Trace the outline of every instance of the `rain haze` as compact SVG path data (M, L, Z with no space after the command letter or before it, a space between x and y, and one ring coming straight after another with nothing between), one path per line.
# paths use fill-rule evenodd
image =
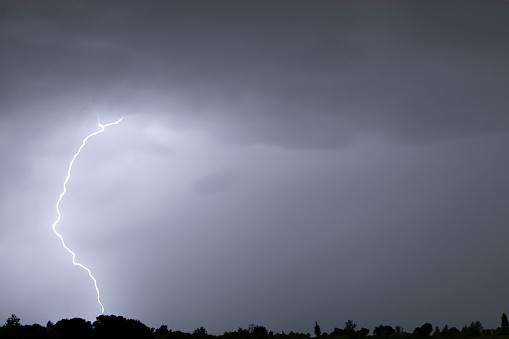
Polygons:
M173 330L192 331L201 325L214 335L255 324L277 331L312 332L315 320L326 333L352 319L361 327L372 329L382 323L410 330L426 322L459 327L479 319L486 329L498 327L501 312L509 312L509 65L509 1L166 1L2 0L0 8L0 323L14 312L24 325L77 317L92 320L101 313L92 282L85 271L75 265L50 227L57 217L55 206L71 160L86 136L98 130L98 119L104 124L125 118L89 140L77 159L60 206L62 218L57 228L81 263L89 267L96 278L106 313L140 320L152 328L165 324Z

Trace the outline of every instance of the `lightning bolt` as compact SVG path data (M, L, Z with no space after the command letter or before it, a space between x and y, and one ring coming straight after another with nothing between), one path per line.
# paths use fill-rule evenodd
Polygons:
M92 274L89 268L82 264L75 261L76 256L74 252L69 248L65 244L64 238L56 231L56 226L61 219L61 213L59 209L60 202L67 191L66 186L71 176L72 167L76 159L86 144L87 140L98 134L99 134L105 130L105 128L119 123L124 119L120 117L120 119L114 122L106 124L102 124L98 121L99 130L86 136L77 152L72 159L70 163L68 168L67 175L63 184L63 190L56 204L56 209L58 216L56 220L52 225L52 229L55 234L60 238L63 248L67 250L72 256L73 265L78 266L85 270L93 281L94 285L97 295L97 301L101 307L101 313L104 314L104 307L100 299L100 292L95 278Z

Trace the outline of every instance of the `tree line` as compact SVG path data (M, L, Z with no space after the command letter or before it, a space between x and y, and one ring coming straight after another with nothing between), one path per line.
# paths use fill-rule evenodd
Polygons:
M128 319L121 316L109 315L99 315L93 323L81 318L63 319L53 324L50 320L44 327L38 324L28 325L21 325L20 319L13 313L0 328L0 339L123 339L240 339L307 339L311 337L310 333L283 332L275 333L262 326L252 324L246 329L239 328L237 331L227 332L221 335L210 335L204 327L199 327L191 333L168 329L168 325L163 325L156 329L147 326L138 320ZM509 339L509 324L507 316L503 312L499 327L495 329L484 329L479 321L472 322L460 329L446 325L442 329L427 322L410 332L405 331L401 326L380 325L374 328L373 332L366 328L359 328L351 319L346 322L343 328L336 328L330 333L322 332L318 323L314 324L314 337L326 339L362 339L366 338L389 339L417 339L430 337L441 338L472 338L484 336L490 339Z

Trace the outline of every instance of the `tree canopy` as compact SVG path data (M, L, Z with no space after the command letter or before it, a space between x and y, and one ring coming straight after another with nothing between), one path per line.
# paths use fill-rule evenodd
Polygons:
M62 319L54 324L48 320L46 327L37 324L29 325L22 325L20 318L13 313L0 328L0 339L118 339L238 339L308 339L312 335L308 333L296 333L291 331L287 334L283 332L277 333L267 330L265 326L250 324L246 330L241 328L233 332L226 332L221 335L210 335L203 326L197 328L191 333L170 330L167 325L161 325L158 329L150 328L138 320L112 315L99 315L93 323L80 318ZM455 327L444 326L441 330L437 325L434 331L431 323L425 323L421 326L415 328L412 333L405 332L401 326L379 325L373 331L373 338L386 339L416 339L430 337L433 331L433 337L448 338L475 338L481 336L490 337L494 339L509 339L508 329L509 325L507 317L504 312L501 318L501 327L491 330L485 330L480 321L473 321L459 330ZM366 328L357 329L357 324L351 320L347 320L343 328L336 328L329 334L322 332L317 322L310 326L316 338L322 337L326 339L363 339L369 336L370 330Z

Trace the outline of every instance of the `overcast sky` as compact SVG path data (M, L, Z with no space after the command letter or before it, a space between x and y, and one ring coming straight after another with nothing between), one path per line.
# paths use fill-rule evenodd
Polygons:
M361 327L373 328L381 323L412 330L426 322L459 327L479 319L488 329L499 326L501 312L509 312L509 42L509 1L196 1L2 0L0 6L0 323L14 312L24 325L77 317L93 320L101 312L92 282L85 271L72 265L72 260L50 228L57 216L55 207L71 159L87 135L98 130L97 120L106 123L125 118L90 140L75 163L60 209L63 217L57 227L80 262L89 267L97 280L106 313L137 319L154 328L164 324L175 330L192 331L201 325L215 335L257 323L275 331L312 332L315 320L326 333L352 319Z

